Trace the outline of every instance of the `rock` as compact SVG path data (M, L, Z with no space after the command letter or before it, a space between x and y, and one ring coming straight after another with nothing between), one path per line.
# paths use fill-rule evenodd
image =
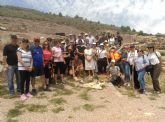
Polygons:
M5 27L0 26L0 30L7 31L7 28Z

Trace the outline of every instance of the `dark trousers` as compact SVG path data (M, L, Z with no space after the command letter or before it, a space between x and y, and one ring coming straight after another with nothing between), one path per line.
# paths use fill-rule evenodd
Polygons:
M44 68L44 74L46 79L49 79L51 76L50 70L48 65L47 64Z
M138 79L138 74L135 68L134 66L134 69L131 65L130 67L131 75L134 71L134 77L133 75L134 83L134 88L136 89L140 89L140 85Z
M98 73L106 73L107 62L107 58L102 58L98 59L97 63L98 65Z
M161 91L158 78L159 78L161 70L161 65L159 64L157 64L153 66L153 68L150 73L151 75L153 86L154 90L157 91Z
M21 82L20 81L21 90L21 94L25 94L23 93L27 94L29 92L30 80L30 72L23 70L18 71L20 72L20 76ZM24 92L24 88L26 82L26 89Z
M83 56L79 56L79 59L82 61L83 65L84 70L85 68L85 57Z
M66 59L65 57L65 63L66 61L64 68L64 74L68 75L69 71L70 58L71 57L67 57Z

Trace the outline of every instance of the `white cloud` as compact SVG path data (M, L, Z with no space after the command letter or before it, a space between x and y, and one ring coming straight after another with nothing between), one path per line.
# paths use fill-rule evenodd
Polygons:
M77 15L93 20L98 21L98 20L104 23L112 24L120 26L123 25L127 26L127 25L138 30L143 30L144 32L153 33L165 33L165 8L164 10L165 5L165 1L163 0L110 0L13 0L4 0L0 0L0 3L3 4L19 5L25 7L27 7L43 11L47 11L57 13L61 12L65 15L68 15L73 16Z

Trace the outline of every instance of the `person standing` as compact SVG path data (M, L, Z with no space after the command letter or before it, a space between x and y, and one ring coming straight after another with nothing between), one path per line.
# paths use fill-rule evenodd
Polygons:
M8 84L9 92L9 96L13 96L14 94L14 82L13 84L14 73L16 76L17 88L17 92L20 93L20 76L18 70L18 64L17 66L18 62L17 53L16 53L18 48L17 41L18 39L16 35L11 35L11 40L10 44L8 44L4 47L3 52L3 57L4 63L7 67L7 76Z
M32 90L32 94L35 95L37 94L36 86L35 81L36 83L36 76L37 78L39 75L42 82L44 88L44 83L46 83L42 80L44 79L43 73L44 75L43 70L44 70L43 67L43 51L40 45L40 38L38 37L36 38L34 38L34 46L31 46L30 49L32 54L33 62L33 70L31 74L31 78Z
M64 75L62 74L64 74L65 62L63 54L61 47L61 43L60 40L58 40L56 46L52 48L52 55L54 59L55 69L55 73L54 71L55 75L54 77L56 78L54 78L56 83L57 83L57 78L58 72L60 72L61 80L60 84L61 83L65 83L64 79Z
M156 52L154 44L150 44L147 46L148 50L148 56L147 54L150 64L151 66L152 64L152 68L150 72L152 80L153 86L155 92L159 93L161 92L161 88L160 87L158 78L159 78L161 71L161 55L157 50Z
M51 74L51 66L52 54L48 41L45 41L43 44L43 54L44 68L45 81L44 86L45 84L44 88L44 91L49 91L49 81Z
M30 94L29 90L30 82L30 72L32 71L33 63L31 51L29 49L29 45L28 47L29 40L27 39L22 39L21 45L17 50L18 64L18 68L20 75L21 82L20 83L21 95L20 97L22 101L23 99L23 101L27 99L28 98L34 97ZM26 90L24 90L24 86L26 86Z
M113 43L118 44L121 46L123 41L123 39L120 34L119 32L116 33L115 42Z
M82 40L79 40L77 45L76 46L76 53L78 54L79 58L83 63L83 67L85 67L85 62L84 51L86 47L83 42Z
M90 44L89 43L84 51L85 61L85 70L89 71L88 72L89 77L90 76L90 72L92 72L92 76L94 76L95 64L94 59L93 55L94 56L92 48L90 48Z
M136 51L135 46L136 45L132 44L130 46L130 52L129 50L127 59L130 65L130 70L132 75L133 73L132 77L131 81L132 79L134 83L134 88L137 89L141 88L140 87L140 85L138 81L138 76L137 72L135 68L135 60L138 56L137 49Z
M128 47L126 46L124 46L122 50L123 50L123 51L121 59L121 67L124 74L125 85L126 83L129 87L131 79L131 78L130 74L131 76L130 69L130 65L127 59L128 57Z
M145 92L145 82L144 77L146 72L145 69L147 65L148 67L149 63L148 59L146 55L144 55L144 51L142 50L138 50L138 56L135 60L135 67L138 74L138 79L140 86L139 92L142 94Z
M106 74L107 60L107 53L105 49L104 50L104 46L102 42L100 45L100 49L98 51L97 49L98 62L97 60L98 69L98 73L101 74Z
M89 39L89 44L91 45L95 42L96 42L95 38L92 34L91 36L91 32L89 32L87 37L86 38L88 41Z

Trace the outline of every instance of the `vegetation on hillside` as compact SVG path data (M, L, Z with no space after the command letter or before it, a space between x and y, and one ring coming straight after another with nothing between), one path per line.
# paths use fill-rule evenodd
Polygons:
M61 12L58 15L53 13L44 13L36 10L30 9L22 8L11 6L0 6L0 16L11 17L27 19L33 20L46 21L54 22L61 25L65 25L77 28L78 29L87 32L99 32L103 30L119 31L125 33L133 34L136 33L136 30L134 29L131 30L129 26L126 27L122 26L121 28L113 25L101 24L99 21L97 22L90 21L85 18L80 17L77 15L74 16L76 17L63 16Z

